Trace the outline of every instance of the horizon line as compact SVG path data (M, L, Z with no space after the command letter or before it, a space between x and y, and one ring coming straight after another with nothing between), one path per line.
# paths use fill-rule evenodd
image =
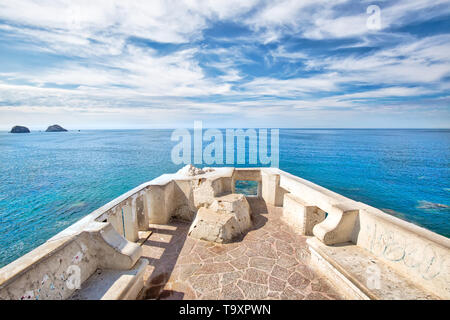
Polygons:
M220 128L216 127L203 127L202 130L209 129L273 129L294 130L292 129L301 130L450 130L450 127L366 127L368 128L362 127L265 127L224 127ZM189 129L193 130L193 127L172 127L170 128L111 128L91 129L93 128L69 129L65 128L68 132L73 131L115 131L122 130L126 131L149 130L168 130L185 129ZM46 129L34 129L26 127L32 132L36 132L53 133L51 132L45 132ZM0 132L5 132L9 133L11 129L0 129Z

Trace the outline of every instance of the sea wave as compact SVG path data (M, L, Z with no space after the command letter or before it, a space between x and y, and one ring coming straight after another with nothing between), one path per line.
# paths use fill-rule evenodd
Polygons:
M419 203L417 207L419 209L427 209L425 210L432 209L450 209L450 206L443 204L426 201L424 200L418 201L418 203Z

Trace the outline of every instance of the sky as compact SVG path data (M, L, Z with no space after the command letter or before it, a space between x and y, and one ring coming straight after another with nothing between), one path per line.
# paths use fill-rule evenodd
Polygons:
M0 130L8 130L15 125L24 125L36 131L56 123L71 130L89 129L192 128L195 120L203 121L203 126L213 128L246 128L450 128L450 0L434 0L360 1L338 0L329 1L315 0L186 0L182 1L44 0L0 0Z

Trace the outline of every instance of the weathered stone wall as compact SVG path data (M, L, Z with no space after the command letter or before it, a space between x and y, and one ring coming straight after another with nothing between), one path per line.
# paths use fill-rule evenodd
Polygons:
M389 216L381 211L367 206L365 209L361 208L354 234L354 243L364 248L382 260L387 264L409 279L413 280L418 285L427 289L443 298L450 299L450 266L449 239L434 234L427 230L393 217Z
M284 195L289 191L283 189L280 185L280 176L279 172L275 169L269 168L261 169L262 197L266 203L271 205L278 206L283 206Z
M450 299L450 240L444 237L389 215L377 209L352 200L305 180L274 168L216 168L193 176L177 174L163 175L128 192L95 211L55 236L44 244L0 270L0 298L6 299L35 298L61 299L70 296L71 291L64 287L68 274L67 268L76 260L82 271L81 278L83 282L98 266L118 268L132 268L130 264L138 258L132 243L124 239L136 242L139 230L145 230L149 222L165 224L173 217L192 220L199 207L212 205L215 197L233 192L235 180L251 180L259 182L259 195L270 205L281 206L285 195L296 197L308 205L327 213L327 217L313 226L312 234L326 245L354 243L380 259L416 284L444 298Z
M357 202L305 180L280 171L280 185L297 197L309 204L316 206L328 214L325 220L314 227L313 235L327 245L351 242L367 250L367 252L373 254L399 273L419 286L426 289L443 298L450 299L450 239L392 216L368 205Z
M109 223L100 223L94 222L81 232L70 237L49 241L0 270L0 299L29 300L51 300L66 299L99 268L118 269L130 269L140 257L142 249L136 244L129 242L119 235Z
M299 234L313 236L313 227L321 222L325 219L325 212L319 208L313 205L308 204L303 201L299 198L289 193L284 195L283 206L283 219L296 230Z

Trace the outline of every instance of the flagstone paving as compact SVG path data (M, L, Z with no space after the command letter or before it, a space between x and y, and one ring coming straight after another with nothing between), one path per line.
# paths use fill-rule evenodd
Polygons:
M310 255L305 242L307 237L299 235L280 219L282 208L265 205L264 201L257 199L248 199L252 209L253 229L235 242L227 244L220 244L194 239L187 235L190 223L179 221L174 221L167 225L149 225L153 233L143 245L143 257L150 261L144 276L145 288L141 298L146 299L315 299L342 299L326 279L312 270L308 265Z

